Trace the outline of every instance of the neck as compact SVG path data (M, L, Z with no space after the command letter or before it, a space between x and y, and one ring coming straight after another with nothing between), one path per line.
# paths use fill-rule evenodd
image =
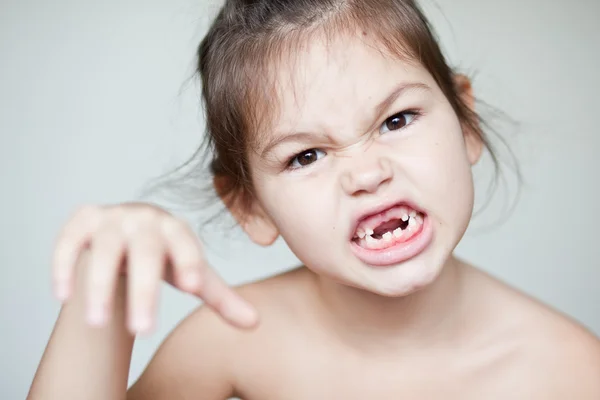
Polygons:
M409 295L398 298L385 297L341 284L326 278L318 277L318 286L322 302L322 310L324 319L339 340L359 350L381 350L388 353L391 349L415 349L434 346L444 346L457 337L460 331L462 303L461 278L462 264L456 259L451 257L436 280L427 287Z

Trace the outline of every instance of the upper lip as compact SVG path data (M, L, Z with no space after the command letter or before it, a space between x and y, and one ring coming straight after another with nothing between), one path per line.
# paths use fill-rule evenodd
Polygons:
M358 212L356 214L353 219L353 224L349 234L351 241L354 237L354 235L360 223L365 219L369 217L380 213L394 207L404 205L409 207L418 212L424 213L424 211L413 202L407 199L401 199L386 203L379 203L367 209L363 208Z

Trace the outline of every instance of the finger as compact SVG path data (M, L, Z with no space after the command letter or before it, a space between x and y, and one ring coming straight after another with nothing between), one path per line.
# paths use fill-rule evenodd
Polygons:
M128 268L128 299L128 323L131 333L136 334L149 332L153 329L158 294L165 262L165 246L160 235L155 228L148 228L142 230L134 237L129 242L127 258Z
M245 328L253 327L258 322L258 316L256 310L230 287L208 266L203 253L200 242L188 225L182 221L171 218L164 221L163 229L167 246L168 256L172 266L176 284L180 288L194 294L203 299L206 304L217 312L227 321L235 326Z
M202 267L204 260L201 244L187 224L180 220L172 218L166 218L162 224L164 238L171 267L167 275L173 280L172 284L182 290L191 293L197 293L200 287L202 275Z
M87 269L87 291L87 319L90 324L98 326L103 325L111 316L113 308L116 286L120 267L123 261L124 250L125 246L125 237L117 226L112 225L101 229L92 239L90 251L90 259Z
M65 225L57 237L57 241L53 256L53 287L56 297L61 301L66 301L71 295L73 291L75 266L82 251L89 241L99 222L101 210L95 206L86 206L79 209L69 220Z
M206 266L203 271L201 286L196 295L204 300L205 304L213 309L232 325L242 328L253 328L258 322L258 314L256 310L253 306L237 293L210 267Z

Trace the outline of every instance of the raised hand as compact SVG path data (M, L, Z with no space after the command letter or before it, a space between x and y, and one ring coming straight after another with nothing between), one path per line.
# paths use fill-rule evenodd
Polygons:
M251 327L257 322L257 311L223 281L205 261L201 243L186 223L160 208L151 205L138 203L128 203L114 206L86 206L81 208L67 221L58 238L55 249L53 265L53 281L55 294L63 302L68 301L74 290L77 265L87 269L85 282L86 312L87 321L92 325L101 326L111 317L118 279L123 275L127 281L127 319L129 330L134 334L147 332L153 328L160 283L163 279L178 289L196 295L231 324L240 328Z

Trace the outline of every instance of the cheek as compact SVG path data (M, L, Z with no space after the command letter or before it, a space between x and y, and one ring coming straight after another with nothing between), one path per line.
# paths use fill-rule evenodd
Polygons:
M264 200L263 204L285 240L292 246L292 242L312 242L316 240L323 240L331 236L331 232L337 230L335 225L337 218L336 209L333 205L335 196L331 191L335 186L330 183L324 184L319 178L302 180L287 177L278 177L265 181L261 188L261 195Z
M420 150L422 162L415 158L413 167L415 183L420 191L427 196L431 206L442 220L457 222L464 219L471 214L473 205L473 185L471 167L468 159L460 125L453 121L431 128L428 141L422 141Z

